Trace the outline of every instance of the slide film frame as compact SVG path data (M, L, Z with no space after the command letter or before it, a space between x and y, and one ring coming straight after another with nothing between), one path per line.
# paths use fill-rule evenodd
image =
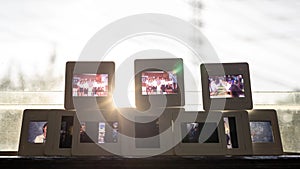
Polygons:
M174 140L179 143L175 146L174 151L176 155L185 156L209 155L226 155L226 148L224 127L223 123L220 123L220 121L215 121L215 119L221 119L222 117L222 113L220 112L209 112L199 111L201 112L193 111L188 111L183 115L187 117L188 118L184 121L180 121L179 123L174 123ZM197 142L189 143L184 143L182 139L184 134L186 138L190 131L187 133L183 133L182 129L182 125L186 123L195 123L193 122L199 123L212 124L217 125L214 127L216 127L214 132L217 131L218 141L219 142L213 143L195 143ZM178 115L177 114L173 114L173 121L175 121ZM205 132L204 134L204 138L208 137L205 141L211 136L205 136ZM207 118L208 116L212 117L208 120ZM192 118L196 117L196 119ZM199 138L201 137L200 135Z
M127 145L122 147L122 155L130 157L146 157L156 155L174 155L173 146L172 116L173 112L183 111L180 109L173 108L167 109L152 109L145 113L140 113L137 109L129 108L120 109L121 118L122 118L121 122L124 134L124 135L129 136L122 140L122 145ZM155 134L149 135L141 130L139 131L140 128L146 128L154 130ZM144 119L142 120L135 120L137 119Z
M71 151L73 144L72 136L73 137L74 120L76 116L76 112L75 111L61 110L62 111L57 111L53 112L53 116L51 113L51 117L54 117L54 123L49 123L49 130L51 133L52 137L51 141L46 142L46 146L45 153L46 155L59 156L71 156Z
M250 128L252 140L253 154L256 155L282 155L283 153L282 143L280 133L278 122L278 120L276 110L270 109L255 109L247 112L249 112L249 118ZM260 122L267 123L269 122L272 132L272 137L273 135L272 141L268 141L258 142L253 140L254 135L254 128L250 127L252 122Z
M252 155L253 151L252 150L252 144L250 132L248 112L246 111L241 110L238 110L234 111L222 111L222 115L223 115L225 134L226 134L225 120L224 118L227 118L229 123L228 125L230 133L229 134L231 145L232 146L228 145L227 139L226 138L227 148L227 154L230 155ZM237 131L231 131L235 129ZM237 139L234 142L233 139ZM235 124L230 124L232 122ZM236 148L235 144L236 145L238 146Z
M119 113L115 110L77 110L77 117L74 124L74 135L73 140L72 155L77 156L95 156L99 155L104 156L110 156L114 154L106 150L112 150L119 155L121 152L121 139L119 133L117 136L117 142L99 143L100 131L99 127L100 123L111 122L118 122L118 133L122 131L122 127L120 124ZM83 130L82 123L85 123L85 129ZM110 129L113 127L109 126L107 127ZM86 137L88 139L82 139Z
M28 156L51 155L70 155L70 149L66 150L61 150L55 146L55 143L59 142L60 136L59 137L60 129L60 124L57 123L60 116L66 114L74 114L74 112L70 112L65 110L55 109L27 109L23 111L22 127L21 130L19 148L18 154L21 156ZM47 122L47 127L44 131L43 125ZM46 129L46 137L41 136ZM34 140L33 136L36 136Z
M184 67L183 63L183 59L179 58L171 58L167 59L136 59L134 63L135 81L135 101L137 109L142 110L148 110L152 106L158 107L183 106L185 105L184 72L183 67ZM173 91L168 93L166 89L162 87L167 85L161 85L162 88L156 87L155 91L160 91L164 94L147 94L149 93L143 94L143 83L146 84L148 83L143 82L143 73L145 74L151 72L158 72L160 71L164 71L162 72L171 74L173 84L169 87L168 91ZM163 77L159 77L166 82L166 79ZM149 89L146 87L146 92ZM150 99L151 101L151 106L150 103ZM174 83L175 81L178 83Z
M249 67L248 63L209 63L201 64L200 68L201 72L202 91L203 103L203 109L206 110L249 110L253 108L252 96L251 89L250 78ZM237 92L231 92L231 98L226 97L227 93L226 95L221 97L211 96L210 86L212 82L209 78L214 78L221 77L226 78L223 76L233 76L240 77L241 81L238 89L235 84L237 80L233 80L227 83L229 84L232 83L231 85L234 86L231 90ZM238 93L237 91L242 94L232 94L234 93ZM244 88L242 91L240 87ZM217 96L219 92L217 89Z
M84 61L69 61L66 63L65 86L65 90L64 105L65 109L98 109L111 108L113 104L112 98L112 94L114 87L115 62ZM97 79L101 79L101 83L97 84L97 87L93 86L91 81L97 82ZM85 86L84 80L87 79L87 76L91 76L89 82L86 82L89 87ZM102 84L102 77L109 79L104 81L106 83ZM77 84L72 84L76 81L74 80L78 80ZM73 88L74 85L78 88Z

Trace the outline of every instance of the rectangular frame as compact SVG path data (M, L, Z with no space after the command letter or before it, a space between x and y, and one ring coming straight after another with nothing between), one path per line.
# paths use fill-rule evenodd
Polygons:
M179 142L174 149L176 155L185 155L183 156L190 155L225 155L226 153L226 147L225 136L224 127L223 123L220 123L220 119L222 118L222 113L220 112L194 112L190 111L192 112L185 112L183 119L185 120L179 120L179 122L176 122L176 118L179 118L178 114L173 114L174 128L174 141ZM181 126L183 122L194 123L192 122L211 123L216 123L217 127L215 131L217 131L218 137L218 143L184 143L181 141L184 137L182 135ZM209 137L211 136L205 135L206 133L205 132L203 137ZM200 135L199 138L201 137Z
M161 107L178 106L184 106L185 102L184 84L183 59L179 58L169 59L139 59L135 60L134 66L135 66L134 70L135 74L135 99L136 107L141 110L146 110L150 108L150 104L149 100L151 100L151 106ZM169 94L142 95L142 73L147 71L165 71L163 72L171 71L176 72L176 78L174 78L177 83L171 85L172 88L176 88L177 93ZM162 87L159 89L162 90Z
M59 111L63 111L61 110L57 110L37 109L27 109L23 111L23 116L22 125L20 139L18 155L23 156L28 156L26 155L34 156L45 155L45 151L46 147L50 145L51 143L48 144L47 142L51 142L53 140L48 138L52 138L51 132L52 128L50 130L50 124L55 124L55 113L53 112ZM47 131L45 140L49 140L43 143L29 143L28 140L29 135L30 137L29 130L29 126L31 122L46 122L48 123L46 131ZM38 130L42 129L41 126L37 126L36 130ZM38 133L41 135L41 132Z
M115 66L114 62L103 62L93 61L95 62L89 61L76 61L78 62L72 61L66 63L65 91L64 105L66 109L97 109L101 108L112 107L112 93L114 86L114 80ZM73 76L77 74L107 74L108 76L108 87L107 96L78 96L74 97L73 94Z
M201 71L201 75L203 103L203 109L206 110L245 110L253 108L252 95L251 91L250 78L249 67L248 63L205 63L200 66ZM243 94L244 93L243 97L238 97L240 96L228 98L224 97L218 98L211 98L210 93L210 82L209 78L213 76L242 76L243 82L238 83L243 83L242 87L244 88ZM232 84L233 87L235 87L236 91L241 91L240 87Z
M51 111L52 120L53 118L54 123L49 123L48 128L49 126L49 134L51 134L52 141L50 142L46 142L46 146L45 153L47 155L53 155L70 156L71 154L71 149L73 145L73 141L72 136L73 138L73 129L75 121L74 118L75 120L74 116L76 116L76 112L74 111L60 110L55 111L54 109L52 113ZM67 147L63 148L60 147L61 135L63 132L61 131L62 119L64 117L69 117L72 119L72 123L71 126L67 126L69 127L69 131L67 131L66 135L68 135L68 140L71 147Z
M256 110L249 111L249 122L270 122L272 127L273 142L263 142L259 143L252 142L253 152L254 155L282 155L283 153L281 138L280 133L277 116L276 111L272 109L268 109L264 110L260 109L256 109ZM250 128L251 133L252 133L251 129L251 125Z
M252 155L252 145L250 133L250 128L248 122L249 120L247 111L240 110L238 111L222 111L223 117L224 120L224 117L233 117L235 118L235 122L236 136L238 147L236 148L227 149L227 154L230 155ZM224 126L224 131L226 135L225 129L226 131L225 123ZM228 126L229 128L231 127L229 126ZM226 142L227 144L227 139Z
M120 121L119 116L117 111L107 110L95 110L91 111L83 110L77 110L77 115L75 120L74 129L73 145L72 150L72 155L82 156L107 155L114 155L114 153L108 151L105 149L112 150L116 154L120 154L121 152L121 138L119 133L122 131L122 126L120 125ZM114 121L118 122L118 142L116 143L95 143L95 140L92 140L94 138L90 138L91 135L95 135L97 133L91 132L87 132L87 135L93 142L81 142L80 139L81 122L90 122L94 123L107 122L112 122L110 121L116 122ZM98 131L99 133L99 128Z
M173 142L172 119L172 113L181 110L176 108L172 109L153 109L146 113L142 113L136 109L130 108L125 108L120 110L122 117L122 121L123 134L127 136L122 139L122 155L130 157L145 157L157 155L174 155L173 148ZM137 139L137 127L146 128L150 127L155 130L153 125L153 121L158 127L158 131L152 132L158 135L144 136ZM155 142L158 144L153 146L153 142ZM149 129L144 132L150 132Z

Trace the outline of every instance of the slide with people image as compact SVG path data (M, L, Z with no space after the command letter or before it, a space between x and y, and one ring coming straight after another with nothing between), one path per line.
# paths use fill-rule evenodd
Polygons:
M72 86L73 90L72 92L72 96L107 96L108 94L108 74L82 74L78 75L74 75L73 77Z

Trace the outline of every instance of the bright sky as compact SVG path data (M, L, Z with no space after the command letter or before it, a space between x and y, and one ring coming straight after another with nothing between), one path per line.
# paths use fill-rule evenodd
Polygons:
M299 70L298 65L300 61L300 1L294 0L242 0L244 1L234 0L225 1L219 0L204 0L205 8L202 16L204 24L203 33L206 35L217 51L220 58L226 62L242 61L246 61L250 64L252 88L257 91L270 90L291 90L300 89Z
M252 88L256 91L273 90L280 91L300 89L299 67L300 59L300 1L296 0L202 0L204 6L200 11L191 6L193 0L118 0L101 1L93 0L25 0L0 0L0 50L1 58L0 62L1 78L11 71L12 80L19 70L29 77L33 74L43 74L55 49L57 55L56 68L53 72L58 75L64 75L66 60L77 60L83 48L87 42L95 33L108 24L126 16L143 13L159 13L171 15L185 20L192 23L195 19L200 18L203 25L201 30L215 48L222 62L248 62L250 65ZM118 54L126 53L125 49L120 49L125 43L118 47L112 53ZM136 49L136 45L130 49Z

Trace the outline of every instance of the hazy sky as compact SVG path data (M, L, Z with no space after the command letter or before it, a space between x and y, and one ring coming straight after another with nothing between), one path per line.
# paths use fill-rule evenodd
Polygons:
M192 23L196 19L200 19L202 23L201 30L214 47L222 62L246 62L250 63L252 88L256 91L273 90L282 91L300 89L299 67L300 59L300 1L294 0L202 0L203 9L199 10L191 6L193 0L129 0L125 1L119 0L100 1L92 0L20 0L0 0L0 52L1 58L0 62L1 78L11 71L12 80L19 70L29 77L33 74L43 74L50 60L50 56L55 52L57 56L53 73L59 75L64 75L65 62L69 60L76 60L87 41L99 30L108 24L123 17L143 13L159 13L171 15L185 20ZM121 49L121 44L117 53L126 53L125 48ZM137 49L138 45L130 49Z

